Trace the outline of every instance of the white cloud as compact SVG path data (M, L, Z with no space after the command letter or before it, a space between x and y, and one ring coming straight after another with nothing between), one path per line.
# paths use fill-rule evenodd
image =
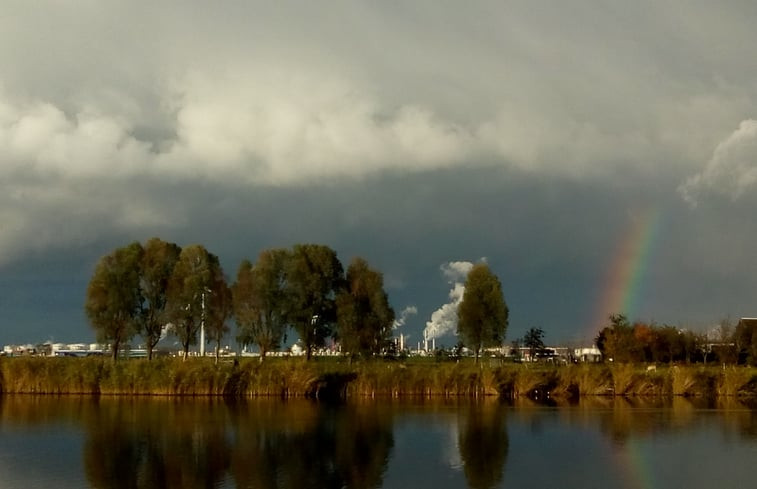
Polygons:
M739 128L718 144L711 158L703 170L689 178L686 182L679 187L679 191L687 202L695 206L701 197L708 194L725 195L735 200L757 184L757 120L749 119L741 122Z
M189 160L200 169L206 168L209 177L218 179L218 170L228 172L225 178L263 184L298 184L305 181L361 177L386 170L418 170L438 168L460 163L471 154L472 136L455 122L443 120L428 108L407 104L393 109L385 106L363 87L328 75L295 76L285 73L280 75L239 74L228 79L208 80L201 76L195 76L181 86L177 111L177 140L171 149L160 157L158 164L169 171L180 171Z
M6 192L37 198L2 196L0 254L17 255L25 240L51 232L49 241L65 243L68 230L77 229L84 235L136 229L182 219L194 196L174 189L173 185L210 185L236 192L240 187L309 185L314 182L346 183L388 172L402 173L494 165L562 178L614 177L622 168L639 179L627 184L643 186L649 176L656 177L660 164L688 168L726 125L756 110L755 71L742 61L756 41L751 19L735 9L707 5L689 6L684 20L673 6L627 4L620 15L580 1L573 5L534 10L529 2L485 6L416 4L402 7L355 3L328 8L291 3L243 3L216 8L200 3L155 5L148 16L127 2L104 9L91 5L13 5L0 20L0 63L14 68L0 73L0 185ZM707 168L682 187L689 199L716 187L738 196L754 184L745 141L735 135L720 146ZM743 37L723 54L711 40L725 34ZM166 209L166 200L140 187L147 184L156 192L172 192L173 208ZM675 19L677 39L670 39L669 19ZM729 73L729 79L713 79L712 73Z

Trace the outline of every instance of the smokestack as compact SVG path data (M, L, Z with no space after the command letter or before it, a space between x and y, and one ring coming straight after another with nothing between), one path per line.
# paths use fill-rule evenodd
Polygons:
M432 338L432 350L436 350L435 342L435 338Z
M404 336L401 332L400 337L400 341L399 350L402 351L403 351L405 347L404 344Z

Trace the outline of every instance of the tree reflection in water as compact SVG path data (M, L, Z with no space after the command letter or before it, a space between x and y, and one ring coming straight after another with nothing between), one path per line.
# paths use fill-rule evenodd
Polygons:
M223 478L229 466L230 456L229 445L225 435L224 406L213 402L119 400L100 402L99 408L92 410L90 419L84 420L87 433L84 449L84 464L87 477L93 488L155 488L212 487Z
M87 430L84 452L85 471L90 484L96 488L173 488L226 486L272 488L328 487L367 488L381 485L393 445L391 410L374 404L326 407L308 402L282 402L266 401L226 405L218 401L148 401L108 400L100 403L97 409L87 410L87 419L82 421Z
M542 433L529 433L528 427L540 420L580 437L587 432L589 448L600 446L591 434L597 432L622 448L635 441L648 439L650 448L662 437L666 448L681 436L705 436L714 446L751 448L757 436L757 410L735 399L621 399L611 398L583 399L579 404L546 408L527 400L510 407L490 401L449 405L440 402L406 403L383 401L330 406L304 401L257 400L228 405L218 399L125 398L58 396L0 396L0 428L13 436L0 438L0 461L33 465L45 459L45 453L12 452L17 446L28 447L40 443L46 453L75 446L75 460L81 452L83 465L72 466L68 471L51 464L59 473L86 478L94 488L275 487L378 487L385 483L397 487L426 482L436 484L446 479L443 464L438 479L429 479L410 468L401 470L418 450L429 450L426 462L448 455L433 434L436 428L456 426L456 439L446 447L458 447L463 474L471 488L497 487L517 476L517 471L506 472L510 441L524 443L523 435L549 439L548 428ZM10 487L43 487L47 485L12 485L30 477L36 468L10 473ZM388 461L396 449L395 461L390 468ZM394 421L398 429L395 449ZM749 442L735 445L735 438Z
M473 404L467 409L461 408L460 413L458 441L460 454L466 478L470 487L475 489L496 487L503 478L509 448L509 443L506 424L506 409L500 402L492 400Z
M234 430L236 437L233 453L232 474L238 487L278 487L282 488L321 487L367 488L380 487L393 445L391 410L374 404L326 407L305 403L287 403L283 405L253 403L248 406L243 404L234 409Z

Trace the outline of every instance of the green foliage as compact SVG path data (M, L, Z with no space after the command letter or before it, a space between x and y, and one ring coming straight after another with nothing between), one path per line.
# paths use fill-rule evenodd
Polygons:
M486 264L476 264L469 273L466 281L464 294L458 309L458 335L466 346L474 351L475 358L477 359L483 348L493 346L500 346L504 339L508 323L508 309L506 305L499 280L490 270Z
M389 304L387 295L383 287L383 277L381 273L369 267L366 261L360 258L356 258L351 262L346 275L346 286L339 294L336 299L337 311L337 335L342 347L343 351L352 355L361 355L367 357L380 354L387 346L391 337L392 330L395 314Z
M144 246L144 251L140 266L140 283L142 302L139 316L138 331L145 342L148 353L148 359L152 359L153 349L160 340L164 325L168 322L167 306L169 281L182 249L174 243L169 243L153 237Z
M141 310L142 298L140 286L140 264L143 254L143 248L137 241L125 247L119 248L99 261L87 289L85 308L86 314L97 335L98 340L110 343L114 362L117 358L121 345L134 336L137 331Z
M238 325L238 333L237 340L243 345L257 344L261 354L261 362L265 357L266 353L278 347L283 339L287 328L290 304L288 300L286 284L286 266L290 255L286 249L271 249L261 252L255 265L246 260L239 267L236 281L232 288L234 316Z
M221 298L225 292L217 292L219 288L225 285L222 269L217 256L210 253L201 245L191 245L182 250L175 266L168 285L167 306L168 317L174 327L174 332L181 342L185 359L188 354L190 345L197 344L197 335L205 315L217 305L221 307ZM212 300L215 296L219 301Z
M732 340L735 346L739 361L751 365L757 365L757 320L751 319L741 319L737 325L734 331Z
M601 330L596 340L596 344L605 358L617 362L623 363L632 361L638 350L638 344L634 341L633 330L625 315L621 314L614 314L609 317L611 325Z
M623 314L614 314L609 317L610 324L600 331L595 341L605 360L612 361L616 363L640 363L647 362L672 364L678 362L690 363L696 361L711 361L717 349L712 348L706 335L697 334L687 330L668 325L645 324L637 321L632 326Z
M295 245L288 261L286 273L287 279L287 293L290 304L289 309L290 313L289 320L303 344L308 361L314 347L324 346L326 338L332 334L332 330L336 322L336 297L344 283L344 271L335 251L326 246L311 244Z
M535 328L533 327L528 330L524 336L523 343L525 347L529 348L530 355L531 359L533 359L537 351L544 348L544 331L540 328Z
M205 310L205 321L207 340L211 342L215 345L215 360L218 364L222 339L230 330L227 323L233 313L232 289L227 285L224 275L222 273L216 275L213 282L203 298Z

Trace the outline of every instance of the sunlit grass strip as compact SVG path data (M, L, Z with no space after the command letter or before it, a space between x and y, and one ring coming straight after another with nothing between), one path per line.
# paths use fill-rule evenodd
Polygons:
M212 359L191 359L185 362L174 358L144 359L114 362L106 358L22 358L3 358L0 362L0 393L196 396L267 397L348 397L352 398L452 397L560 398L564 399L591 396L697 396L702 397L757 396L757 369L742 367L706 367L695 365L648 369L643 365L581 365L559 366L502 363L498 360L476 364L466 359L460 362L411 359L405 362L379 360L350 363L345 359L314 359L310 363L298 358L271 358L261 363L254 359L243 359L215 364Z

